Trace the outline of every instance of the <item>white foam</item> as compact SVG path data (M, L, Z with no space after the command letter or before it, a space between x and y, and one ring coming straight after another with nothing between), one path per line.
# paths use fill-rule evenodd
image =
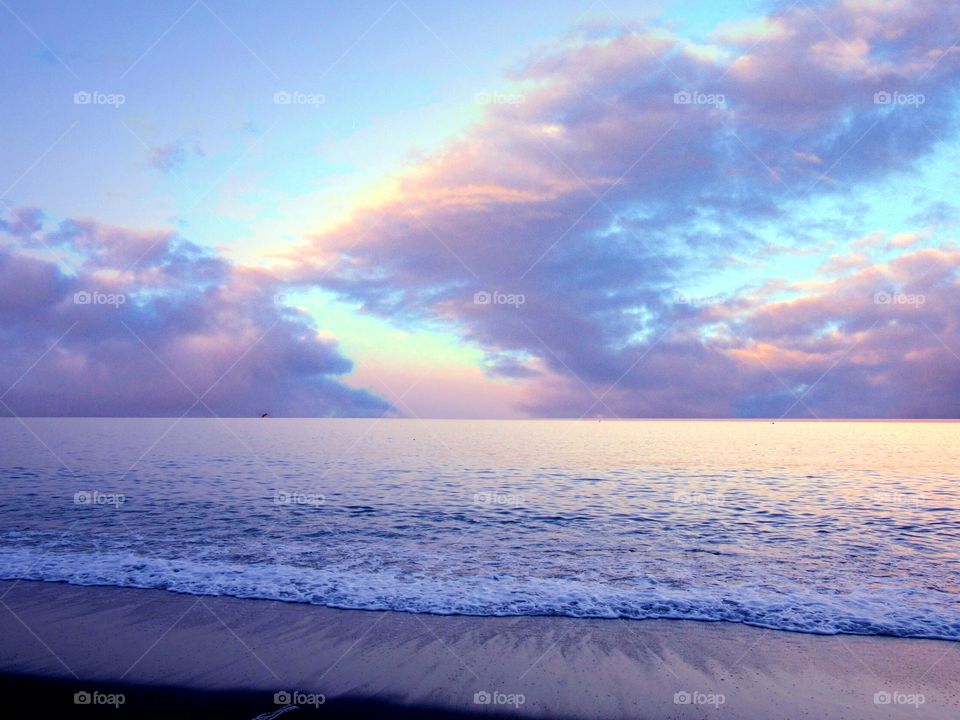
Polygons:
M823 593L814 588L771 589L741 585L724 590L708 586L624 588L588 582L575 578L530 578L501 573L434 577L388 569L372 571L340 566L316 568L279 564L246 565L178 559L149 558L129 552L84 553L42 552L29 548L0 548L0 577L124 587L155 588L197 595L220 595L309 603L339 608L489 616L546 615L599 618L663 618L737 622L769 628L820 634L842 633L960 640L960 617L934 602L923 603L910 591Z

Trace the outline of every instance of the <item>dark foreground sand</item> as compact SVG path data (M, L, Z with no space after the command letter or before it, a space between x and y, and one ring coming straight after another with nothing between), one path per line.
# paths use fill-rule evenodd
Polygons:
M0 581L0 687L4 717L232 717L460 717L492 714L560 718L715 718L719 719L864 718L960 719L960 643L846 636L824 637L765 630L732 624L685 621L582 620L563 618L472 618L338 610L281 602L188 596L152 590L77 587L62 584ZM74 704L77 692L87 693L91 704Z

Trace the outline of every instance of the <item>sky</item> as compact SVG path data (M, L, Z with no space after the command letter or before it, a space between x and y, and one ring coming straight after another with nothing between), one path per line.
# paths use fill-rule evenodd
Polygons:
M960 251L957 228L960 3L937 0L553 2L276 2L268 7L222 0L146 3L1 0L0 13L0 414L24 416L368 416L504 418L536 417L956 418L960 412Z

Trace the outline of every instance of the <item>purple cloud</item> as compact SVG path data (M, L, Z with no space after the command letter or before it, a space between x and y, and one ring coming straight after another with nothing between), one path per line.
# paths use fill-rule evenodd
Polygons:
M298 268L288 279L294 284L320 284L386 318L443 320L488 352L490 373L528 379L528 412L552 415L695 416L811 414L798 395L819 415L938 416L957 413L942 399L955 391L960 365L923 325L941 329L945 344L959 347L949 315L956 314L955 254L944 250L931 274L896 276L905 287L922 287L936 275L943 298L891 329L888 308L843 304L855 290L870 299L889 278L881 265L860 273L861 259L838 252L833 269L841 278L814 290L782 284L779 290L810 297L786 311L773 301L772 288L742 288L742 298L724 311L675 302L677 294L728 263L733 252L756 256L803 251L810 201L827 196L854 199L857 184L909 169L955 127L960 50L952 47L960 9L948 3L819 3L814 10L798 5L768 19L766 34L720 33L709 51L656 31L581 38L541 52L515 76L529 88L522 103L495 106L478 128L406 174L395 197L312 239L292 257ZM940 385L934 394L906 380L917 348L925 348L925 368ZM756 227L774 222L789 242L779 251L757 236ZM523 296L523 304L476 303L477 292ZM858 342L878 354L870 357L840 352ZM773 337L768 306L779 309L775 324L790 330Z
M188 159L192 155L204 155L203 150L197 145L190 146L191 138L183 138L167 144L155 146L150 148L151 155L148 161L148 165L166 174L175 174L182 170Z
M38 238L76 268L69 274L51 261L35 257L19 243L0 248L0 352L2 412L23 415L136 416L178 416L189 411L192 415L253 416L265 409L276 415L335 416L378 416L391 410L389 404L367 392L347 387L337 378L353 369L332 340L323 339L305 315L275 302L276 282L265 273L237 268L169 232L139 232L100 224L91 220L71 220Z

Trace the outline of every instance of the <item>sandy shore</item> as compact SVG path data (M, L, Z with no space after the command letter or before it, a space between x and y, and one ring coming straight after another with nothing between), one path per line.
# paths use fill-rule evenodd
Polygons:
M584 620L563 618L472 618L340 610L268 601L189 596L152 590L81 587L49 583L1 581L0 586L0 665L7 707L66 703L71 710L113 717L146 717L176 703L195 709L204 707L203 717L253 717L285 708L274 702L274 693L287 692L300 706L295 718L316 713L331 717L366 707L366 717L406 713L434 717L490 713L563 718L950 718L960 718L960 643L846 636L824 637L765 630L732 624L685 621ZM75 691L94 693L91 708L72 705ZM104 703L123 690L126 698L119 709Z

